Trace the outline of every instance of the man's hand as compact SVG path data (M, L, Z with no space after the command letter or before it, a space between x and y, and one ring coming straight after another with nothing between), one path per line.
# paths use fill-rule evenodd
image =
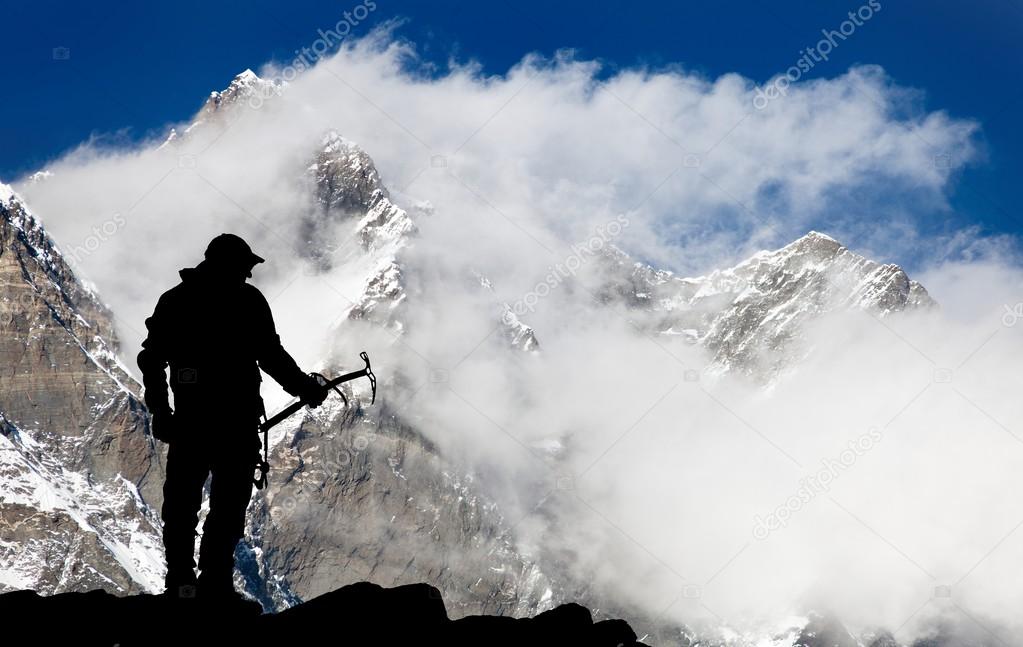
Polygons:
M158 440L165 443L171 442L175 435L175 424L173 412L169 410L163 411L156 411L152 413L151 420L151 428L153 436Z
M308 375L306 380L303 384L299 396L302 402L311 408L316 408L326 399L328 392L315 376Z

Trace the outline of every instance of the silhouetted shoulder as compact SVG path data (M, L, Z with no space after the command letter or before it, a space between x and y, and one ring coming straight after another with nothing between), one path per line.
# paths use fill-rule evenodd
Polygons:
M178 284L165 291L160 297L158 301L158 308L161 305L172 305L180 303L188 299L190 294L194 292L201 284L197 277L198 271L194 268L186 268L179 272L181 280Z
M249 283L243 283L241 287L247 297L264 303L268 303L262 292L255 286Z
M189 287L183 281L175 286L165 291L159 298L158 303L162 302L173 303L181 300L189 290Z
M270 318L272 317L269 302L261 291L256 286L246 283L241 286L242 295L242 299L248 309L252 310L256 314Z

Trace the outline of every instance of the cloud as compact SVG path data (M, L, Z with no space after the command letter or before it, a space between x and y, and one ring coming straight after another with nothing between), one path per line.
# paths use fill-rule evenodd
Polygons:
M1012 538L998 545L1022 511L1006 488L1019 472L1019 330L999 323L1005 304L1018 302L1019 267L1013 247L966 230L943 242L930 262L905 247L929 249L921 224L943 209L959 164L979 162L978 123L920 109L920 99L871 65L790 87L787 95L756 111L752 81L731 73L712 80L672 68L605 71L565 51L550 59L529 55L505 74L486 76L472 63L424 74L412 47L385 30L349 44L290 82L282 96L226 113L227 128L208 120L173 147L154 141L120 149L86 144L51 163L48 181L18 185L64 250L83 249L76 262L117 313L126 357L135 354L145 316L181 267L196 264L208 239L224 230L240 233L269 261L255 279L271 300L282 337L304 367L313 368L333 346L345 357L365 346L382 367L405 374L413 388L391 394L448 456L468 462L517 528L523 550L557 558L564 568L656 613L687 621L712 611L734 625L828 604L854 624L899 627L942 584L952 583L956 599L979 614L1010 622L1023 593L997 570L1019 566ZM510 354L496 329L498 303L521 301L603 227L626 219L613 243L658 266L696 275L795 238L813 226L889 258L912 254L945 313L877 321L865 315L836 316L805 332L814 354L769 392L734 379L687 383L684 372L705 366L703 351L683 343L640 335L622 312L596 304L584 287L593 268L581 254L583 269L553 286L523 318L540 337L541 354ZM335 328L362 289L352 261L339 256L328 274L311 273L301 253L311 242L303 223L321 218L306 170L326 130L336 129L369 152L398 205L429 200L433 215L419 217L420 235L403 259L410 303L402 344L379 332L355 340L350 327ZM804 478L874 428L883 430L882 440L764 541L753 536L754 520L785 504ZM345 240L353 222L328 223L324 236ZM495 291L481 290L471 272L485 274Z

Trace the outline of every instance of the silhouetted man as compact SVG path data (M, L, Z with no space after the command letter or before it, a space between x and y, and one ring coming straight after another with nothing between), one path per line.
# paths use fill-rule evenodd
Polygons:
M149 333L137 360L143 376L146 403L150 411L154 437L169 444L163 509L163 537L167 560L166 593L185 596L191 585L199 598L230 599L236 596L233 585L234 551L244 532L245 513L251 494L260 447L257 425L263 410L259 391L262 369L290 393L315 408L327 395L314 377L305 374L281 345L268 303L258 289L245 282L255 264L263 262L238 235L223 234L210 241L203 263L180 271L181 283L161 296L152 316L145 321ZM199 578L195 576L194 541L206 476L211 476L209 508L200 545ZM169 405L165 368L169 367L174 410Z

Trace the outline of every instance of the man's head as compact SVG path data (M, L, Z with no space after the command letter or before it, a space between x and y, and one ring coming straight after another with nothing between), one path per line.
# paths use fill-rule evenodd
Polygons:
M251 271L256 264L264 262L264 259L254 253L246 242L237 235L224 233L212 239L205 252L206 263L223 274L237 276L242 279L252 276Z

